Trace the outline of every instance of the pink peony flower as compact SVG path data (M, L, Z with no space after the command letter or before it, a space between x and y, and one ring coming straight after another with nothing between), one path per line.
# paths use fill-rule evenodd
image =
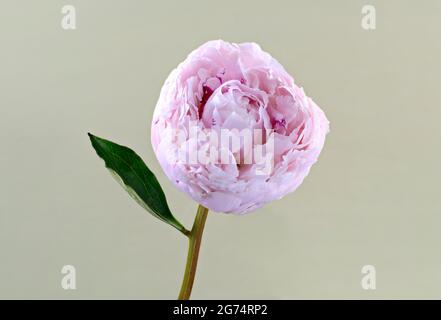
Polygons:
M190 54L168 77L162 89L153 117L151 133L151 141L158 160L166 174L173 184L196 201L211 210L219 212L240 214L252 211L295 190L302 182L317 159L324 145L325 137L329 130L329 122L321 109L295 84L293 79L276 60L254 43L232 44L220 40L207 42ZM232 139L219 139L226 130ZM253 133L246 137L246 132Z

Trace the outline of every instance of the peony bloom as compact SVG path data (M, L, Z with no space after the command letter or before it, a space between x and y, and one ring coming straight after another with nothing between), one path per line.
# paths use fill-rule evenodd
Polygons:
M329 130L329 122L321 109L295 84L293 79L276 60L254 43L232 44L220 40L207 42L193 52L169 75L163 87L153 115L151 134L152 145L161 166L174 185L202 205L213 211L240 214L252 211L295 190L302 182L317 159L324 145L325 137ZM232 139L219 139L226 130ZM200 155L206 156L210 152L210 156L202 161ZM253 132L246 138L247 132ZM212 139L214 133L218 139ZM231 143L235 137L237 143Z

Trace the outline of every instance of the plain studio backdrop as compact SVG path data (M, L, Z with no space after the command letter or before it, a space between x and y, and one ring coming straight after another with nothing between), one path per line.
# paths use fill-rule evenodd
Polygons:
M191 226L197 205L173 187L161 170L150 146L150 120L162 85L169 73L191 51L206 41L218 38L233 42L255 41L276 58L325 112L331 123L331 131L319 160L298 191L249 215L241 216L210 213L207 221L193 294L194 299L225 298L441 298L440 168L441 70L441 5L440 1L183 1L27 1L7 0L0 4L0 88L1 182L0 187L0 298L55 298L59 299L96 298L176 298L181 284L187 250L187 241L179 232L149 215L129 197L113 179L93 150L86 134L90 132L131 147L138 152L156 174L164 189L173 212L187 227ZM65 30L61 27L62 5L72 4L76 10L76 30ZM63 265L73 265L76 269L76 290L64 290L61 285ZM361 285L363 265L373 265L376 270L376 290L364 290ZM362 29L362 7L368 3L376 8L376 30Z

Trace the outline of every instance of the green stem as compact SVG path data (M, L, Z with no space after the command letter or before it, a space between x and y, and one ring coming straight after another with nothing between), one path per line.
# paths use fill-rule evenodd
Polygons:
M190 297L195 277L198 259L202 236L206 219L208 214L208 209L200 205L199 205L192 229L187 235L189 239L189 249L187 257L186 267L182 284L178 299L181 300L188 300Z

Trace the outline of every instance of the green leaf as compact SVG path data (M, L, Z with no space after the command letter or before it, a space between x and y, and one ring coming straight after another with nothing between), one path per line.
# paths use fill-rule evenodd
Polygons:
M153 215L159 219L171 225L185 234L188 232L185 228L172 214L168 206L165 195L159 183L154 175L140 157L131 149L93 135L88 133L91 142L99 157L103 159L107 168L117 180L136 202Z

